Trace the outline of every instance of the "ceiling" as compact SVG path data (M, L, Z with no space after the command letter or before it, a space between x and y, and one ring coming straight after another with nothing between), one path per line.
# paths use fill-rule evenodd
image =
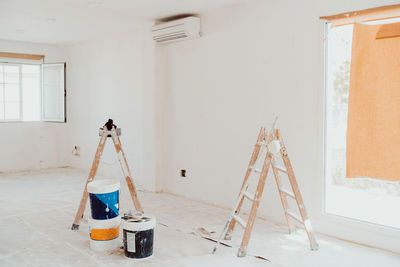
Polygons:
M234 4L245 0L0 0L0 39L7 40L15 40L42 43L59 44L67 44L91 39L100 38L105 35L128 33L133 31L147 22L181 14L196 14Z

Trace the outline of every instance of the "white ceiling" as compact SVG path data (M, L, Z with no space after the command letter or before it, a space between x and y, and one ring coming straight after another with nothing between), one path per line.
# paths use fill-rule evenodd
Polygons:
M128 33L139 27L146 22L166 17L182 14L195 14L245 1L243 0L0 0L0 39L25 41L42 43L63 44L92 39L107 35L118 33Z

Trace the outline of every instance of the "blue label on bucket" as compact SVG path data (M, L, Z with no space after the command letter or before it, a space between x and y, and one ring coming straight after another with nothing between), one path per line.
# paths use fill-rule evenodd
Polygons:
M119 214L119 190L110 193L98 194L96 194L90 193L90 202L92 218L94 219L101 220L110 219L118 216Z

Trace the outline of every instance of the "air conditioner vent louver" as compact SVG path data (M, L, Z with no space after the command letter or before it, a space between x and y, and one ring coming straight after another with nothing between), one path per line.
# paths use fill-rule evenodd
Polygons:
M153 40L159 43L168 43L176 41L192 39L200 37L200 19L192 16L193 17L188 17L181 19L160 24L152 27L152 34Z

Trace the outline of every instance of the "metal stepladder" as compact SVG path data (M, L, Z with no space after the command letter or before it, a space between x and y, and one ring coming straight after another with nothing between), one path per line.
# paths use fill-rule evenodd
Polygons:
M295 223L302 225L306 231L310 244L311 250L318 250L319 247L314 235L310 221L307 214L299 188L284 144L279 131L275 126L277 118L273 124L268 135L268 133L265 127L261 128L240 191L234 208L213 250L214 254L222 238L230 241L236 222L244 228L244 232L240 247L237 254L238 257L244 257L247 253L247 249L262 194L267 176L271 166L275 179L289 229L289 233L293 233L296 229ZM249 199L252 203L247 223L238 215L245 199ZM249 179L252 173L256 173L260 174L257 186L254 194L248 193ZM299 209L300 216L289 210L288 197L294 199ZM281 173L288 177L289 183L292 190L284 188L281 178ZM265 150L265 156L260 169L256 167L259 160L262 160L263 150ZM278 165L277 160L281 159L284 167ZM279 152L275 154L270 150L274 149Z
M133 203L136 209L139 213L143 213L143 210L138 198L136 188L133 182L132 176L123 150L119 136L121 132L119 128L116 127L111 119L109 119L102 129L101 127L99 133L100 139L92 166L86 182L83 194L73 223L71 229L75 230L79 229L79 222L83 216L87 201L88 197L87 186L88 183L94 180L106 142L109 136L112 140L117 153L119 162L121 166Z

